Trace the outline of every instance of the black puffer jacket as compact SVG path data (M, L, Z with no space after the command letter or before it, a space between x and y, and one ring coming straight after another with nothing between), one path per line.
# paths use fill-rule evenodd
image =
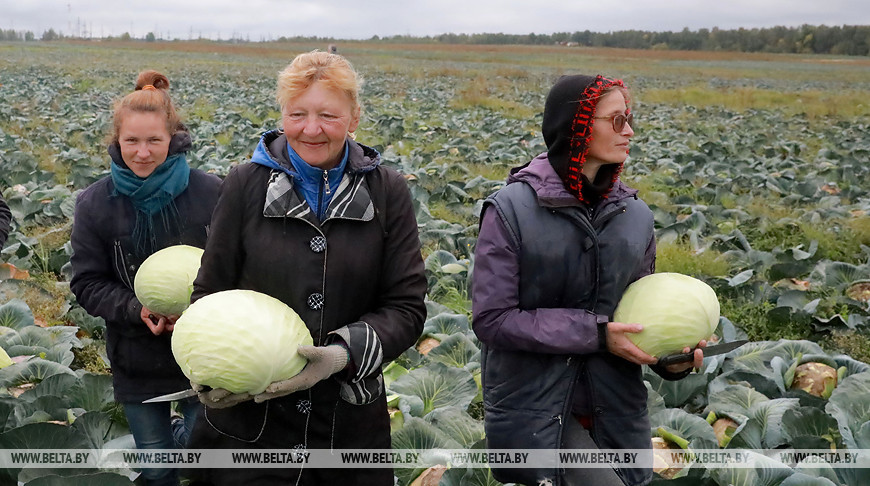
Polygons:
M140 318L141 304L134 294L133 285L136 272L148 255L137 254L131 237L137 214L129 198L115 193L111 177L105 177L85 189L77 198L71 241L73 252L71 259L73 274L71 289L80 305L90 314L107 320L107 353L111 363L115 398L119 402L137 402L160 395L189 388L189 382L176 363L170 349L170 333L154 336ZM221 181L218 177L191 168L188 188L174 199L181 230L167 231L157 223L157 250L179 243L204 248L212 211L216 202Z

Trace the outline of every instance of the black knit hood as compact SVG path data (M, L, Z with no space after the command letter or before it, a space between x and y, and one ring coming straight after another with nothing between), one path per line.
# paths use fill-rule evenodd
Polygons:
M548 157L551 164L569 191L581 201L588 202L589 188L585 191L581 171L585 162L591 137L592 124L596 106L603 91L614 86L624 87L622 80L612 80L601 76L567 75L561 77L550 90L546 100L542 126L542 133L548 149ZM595 181L596 191L602 191L601 197L605 197L618 177L622 164L602 166ZM602 183L602 178L609 179L609 183Z

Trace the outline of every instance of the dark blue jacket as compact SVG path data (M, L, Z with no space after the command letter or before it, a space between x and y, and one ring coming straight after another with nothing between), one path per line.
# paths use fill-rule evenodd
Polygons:
M565 420L574 420L572 412L592 417L592 437L601 449L647 449L651 448L645 388L640 366L607 352L604 329L627 285L653 272L655 249L652 212L635 194L618 180L606 199L589 209L568 192L544 155L510 177L509 184L486 201L473 274L473 329L484 344L482 356L483 388L488 448L495 449L559 449ZM500 480L534 485L547 478L560 485L559 470L542 465L531 469L493 469L494 476ZM617 471L630 486L644 484L651 479L652 470L623 468Z
M78 194L71 238L73 275L70 286L79 304L90 314L107 320L107 353L111 363L115 400L119 402L140 402L145 399L190 388L189 381L182 373L171 353L169 333L154 336L140 318L141 304L134 294L133 285L136 272L148 255L137 254L131 236L137 213L128 197L115 193L111 177L105 177ZM212 211L216 203L221 182L218 177L191 168L188 188L173 200L179 215L179 227L167 230L157 224L157 250L179 243L204 248Z

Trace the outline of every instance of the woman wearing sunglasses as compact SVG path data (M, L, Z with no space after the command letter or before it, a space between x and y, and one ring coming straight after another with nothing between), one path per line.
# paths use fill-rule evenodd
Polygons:
M548 94L541 128L549 151L512 170L505 187L485 200L472 279L473 329L483 344L482 369L486 433L489 449L543 449L552 452L559 449L651 449L650 430L641 365L648 364L666 379L680 379L702 364L703 352L697 349L693 361L663 368L654 366L656 360L636 347L625 335L642 330L638 324L612 322L612 314L627 285L654 271L655 253L653 212L619 178L634 134L627 90L621 81L598 76L573 75L560 78ZM648 484L652 477L652 469L635 464L620 468L564 468L540 460L525 469L492 467L494 475L499 481L536 484L619 486Z

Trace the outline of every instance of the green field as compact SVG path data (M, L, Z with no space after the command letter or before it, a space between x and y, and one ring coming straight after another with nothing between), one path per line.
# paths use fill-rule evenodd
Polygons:
M387 164L403 172L409 180L424 246L430 298L426 335L442 344L426 356L411 348L391 370L389 379L403 380L391 396L397 410L394 443L414 446L413 431L471 447L433 426L433 413L468 428L463 436L482 438L479 396L463 385L479 375L478 341L469 330L468 270L472 267L480 201L501 185L509 169L546 150L539 130L546 91L558 76L572 72L623 78L630 88L637 127L624 177L654 209L659 247L657 270L686 273L706 281L719 293L723 317L718 334L727 338L745 335L758 343L726 360L712 360L698 379L673 385L649 376L654 424L680 431L702 449L710 434L679 425L714 411L737 417L741 427L733 437L743 447L870 448L866 426L870 412L846 411L850 399L868 401L870 337L870 58L581 48L577 47L397 45L359 42L338 46L363 76L363 117L356 139L379 150ZM13 232L0 257L0 324L15 330L0 335L0 345L12 356L33 356L0 371L0 416L12 414L0 432L0 450L18 436L48 433L68 420L67 410L85 410L89 420L107 427L101 442L126 435L123 417L113 402L102 338L104 323L85 314L68 291L69 232L75 193L108 172L105 142L113 101L131 90L139 70L156 69L169 76L173 98L195 139L190 164L222 175L249 156L262 132L277 127L280 119L274 99L275 76L296 54L326 45L146 42L0 43L0 187L15 216ZM788 388L795 366L810 358L842 369L851 399L838 389L828 400ZM85 389L91 401L43 404L37 391L48 383L56 390ZM801 435L757 438L756 427L788 429L810 413L818 427ZM426 384L448 374L453 381L440 396L425 396ZM759 395L737 410L727 397L749 390ZM870 484L866 476L834 476L830 484ZM464 484L497 484L482 471L475 471ZM705 478L720 486L734 479L725 472L711 472ZM414 480L415 472L396 470L402 485ZM458 485L461 472L447 472L445 482ZM750 478L734 484L781 484ZM760 421L773 408L778 422Z

